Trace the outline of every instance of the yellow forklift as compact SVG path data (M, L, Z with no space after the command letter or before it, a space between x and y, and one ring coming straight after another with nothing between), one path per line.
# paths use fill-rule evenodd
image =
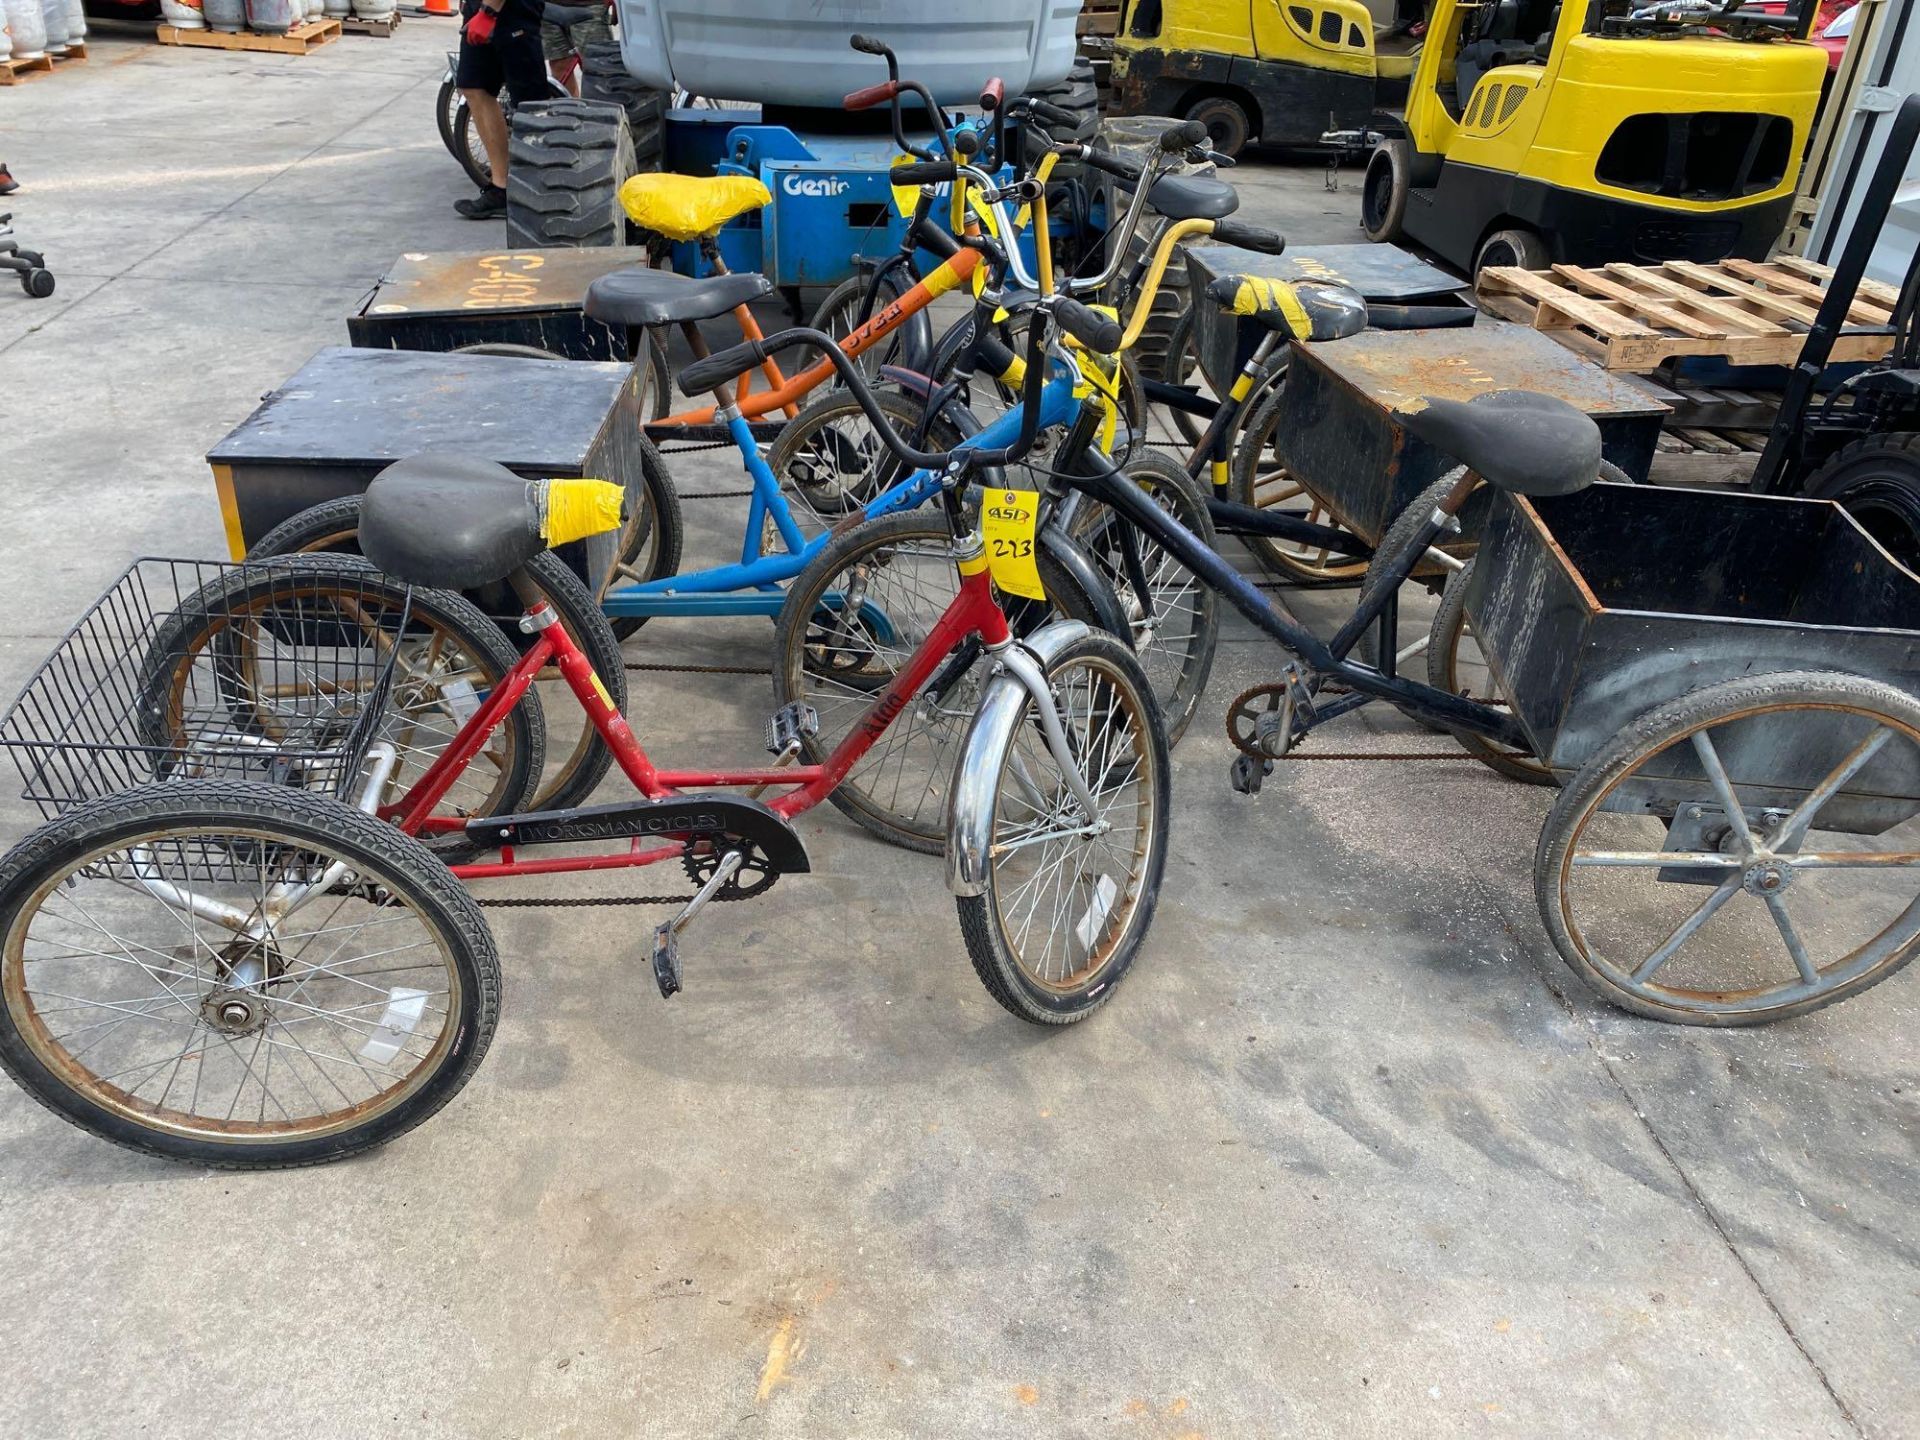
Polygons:
M1740 0L1434 0L1403 118L1375 115L1372 132L1325 136L1330 143L1371 145L1362 192L1362 226L1371 240L1410 240L1467 274L1494 267L1765 258L1785 226L1826 69L1825 55L1805 39L1816 19L1817 0L1793 0L1785 14L1744 7Z
M1256 138L1269 145L1317 145L1326 131L1364 127L1374 106L1391 101L1413 71L1412 20L1380 23L1362 0L1125 0L1114 39L1109 114L1162 115L1205 123L1214 150L1232 157Z

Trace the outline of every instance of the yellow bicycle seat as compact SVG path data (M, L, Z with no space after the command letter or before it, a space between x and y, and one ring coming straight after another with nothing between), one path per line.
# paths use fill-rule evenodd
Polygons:
M623 183L618 196L628 216L636 225L675 241L691 240L713 232L733 218L766 206L772 197L764 184L754 177L737 175L699 176L655 173L635 176Z
M1225 275L1209 284L1206 295L1226 313L1251 317L1267 328L1301 340L1318 341L1349 337L1365 330L1368 320L1365 300L1347 286L1327 282L1309 281L1291 282L1259 276Z

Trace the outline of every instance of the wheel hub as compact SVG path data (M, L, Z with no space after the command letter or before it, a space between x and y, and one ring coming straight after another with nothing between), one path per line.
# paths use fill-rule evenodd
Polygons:
M1742 873L1742 887L1749 894L1763 899L1782 894L1792 882L1792 870L1786 865L1770 856L1749 861Z
M233 1037L256 1033L264 1028L269 1016L265 997L257 992L238 990L221 987L209 992L201 1004L202 1015L216 1031Z

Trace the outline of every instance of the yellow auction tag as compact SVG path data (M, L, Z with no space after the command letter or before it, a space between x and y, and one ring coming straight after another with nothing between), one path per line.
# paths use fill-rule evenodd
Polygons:
M983 494L982 531L993 582L1004 592L1035 599L1046 599L1035 561L1036 533L1040 495L1036 490L989 490Z

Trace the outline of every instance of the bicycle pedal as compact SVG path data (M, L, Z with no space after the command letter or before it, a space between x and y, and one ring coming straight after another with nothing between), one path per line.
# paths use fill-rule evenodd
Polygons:
M1230 777L1231 788L1237 793L1249 795L1259 794L1264 779L1272 772L1272 761L1259 759L1246 755L1240 755L1232 762Z
M1288 706L1279 711L1264 713L1256 718L1254 728L1254 740L1257 747L1270 759L1283 758L1291 747L1292 739L1292 707Z
M663 999L670 998L681 989L682 970L677 952L677 931L671 921L657 926L654 935L652 961L656 982Z
M799 741L817 735L819 728L819 716L814 707L801 702L793 702L783 707L768 719L766 733L766 748L771 754L779 755L792 748L797 748Z

